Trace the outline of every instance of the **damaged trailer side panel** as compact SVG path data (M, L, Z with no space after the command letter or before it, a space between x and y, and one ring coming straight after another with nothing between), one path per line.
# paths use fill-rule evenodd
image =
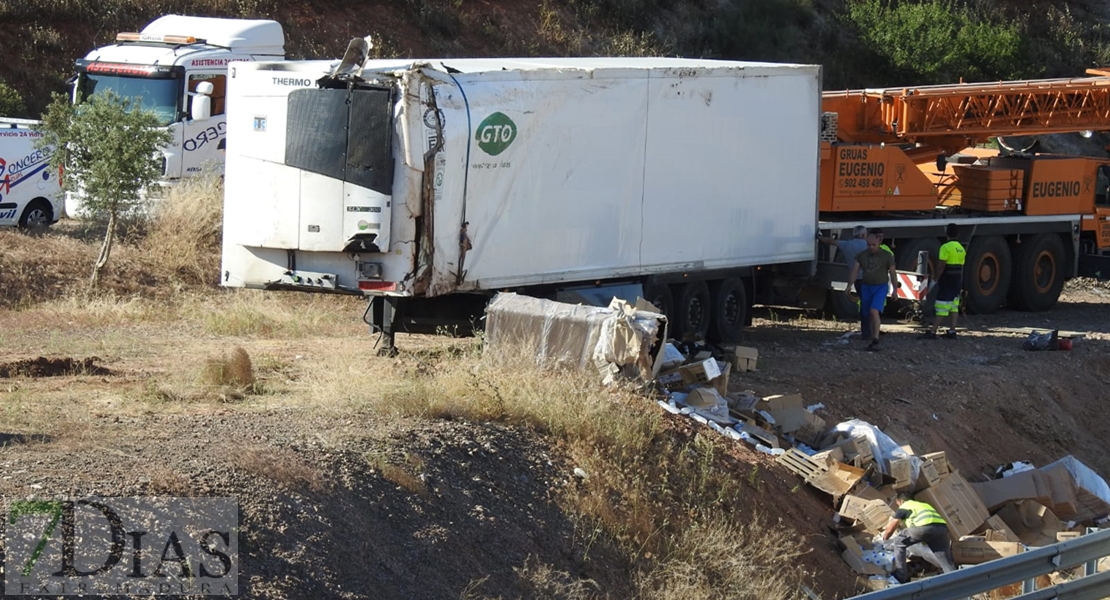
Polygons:
M820 79L818 66L655 58L463 59L430 62L367 60L353 77L329 77L336 64L322 61L235 64L227 93L243 98L229 103L229 140L225 189L223 285L358 294L391 298L390 310L417 312L430 323L461 304L480 313L485 294L508 288L541 295L572 287L675 282L675 298L688 281L724 289L743 322L744 286L753 291L756 269L777 266L810 271L815 257Z

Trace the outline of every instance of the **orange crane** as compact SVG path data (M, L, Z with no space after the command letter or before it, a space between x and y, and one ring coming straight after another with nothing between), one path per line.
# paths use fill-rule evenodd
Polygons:
M1043 311L1056 303L1065 279L1078 275L1110 276L1110 160L1040 154L1003 154L973 147L996 137L1110 130L1110 71L1088 70L1088 77L824 92L820 206L823 229L845 231L858 222L881 228L894 243L899 269L912 270L921 250L935 257L944 223L958 222L969 252L965 286L968 307L975 312L991 312L1005 306Z

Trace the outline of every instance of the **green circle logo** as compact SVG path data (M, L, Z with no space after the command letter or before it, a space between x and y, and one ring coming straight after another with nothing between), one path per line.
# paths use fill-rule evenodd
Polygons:
M516 124L506 115L500 112L495 112L482 121L478 126L475 136L479 146L483 151L492 156L497 156L507 149L515 139L517 134Z

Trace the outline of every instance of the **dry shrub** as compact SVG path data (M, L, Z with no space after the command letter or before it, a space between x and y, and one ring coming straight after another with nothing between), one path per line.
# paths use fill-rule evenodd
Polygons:
M565 571L561 571L543 563L536 556L528 556L523 566L512 568L518 579L517 584L520 589L516 597L569 600L587 600L608 597L601 593L598 585L592 580L583 580ZM485 600L493 598L481 594L481 588L490 577L486 576L471 581L460 595L462 600Z
M640 574L636 582L641 598L661 600L705 600L721 598L761 600L772 598L802 598L797 579L793 574L800 567L801 547L799 541L780 527L769 526L758 515L740 523L719 519L703 518L699 524L684 531L676 537L673 549L649 571Z
M194 494L190 480L178 472L168 467L161 465L157 465L148 469L149 487L153 494L186 497Z
M365 459L373 469L381 474L382 478L393 483L409 492L425 498L428 494L425 483L418 475L414 475L410 470L423 471L424 464L422 460L412 455L406 455L405 462L408 467L391 462L388 457L378 454L368 454Z
M222 179L213 173L185 179L168 188L166 195L157 202L147 235L139 245L153 267L166 279L189 285L202 285L217 284L219 276L220 250L222 226Z
M241 469L249 473L267 478L275 482L293 489L321 492L327 489L326 480L318 471L308 464L291 449L252 446L244 448L237 447L230 454L231 460Z
M242 347L235 346L229 354L224 354L217 358L211 358L207 359L201 375L201 380L203 384L211 386L224 386L247 390L254 386L256 382L250 357Z

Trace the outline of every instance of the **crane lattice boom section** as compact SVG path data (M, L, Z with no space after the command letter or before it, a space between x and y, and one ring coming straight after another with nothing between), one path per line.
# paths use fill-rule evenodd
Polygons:
M1012 135L1032 135L1110 129L1110 77L1088 77L1084 78L1035 80L880 89L853 90L824 93L824 110L838 113L841 136L845 141L870 142L918 142L947 145L952 142L941 142L942 137L953 141L960 137L969 144L984 141L989 137Z

